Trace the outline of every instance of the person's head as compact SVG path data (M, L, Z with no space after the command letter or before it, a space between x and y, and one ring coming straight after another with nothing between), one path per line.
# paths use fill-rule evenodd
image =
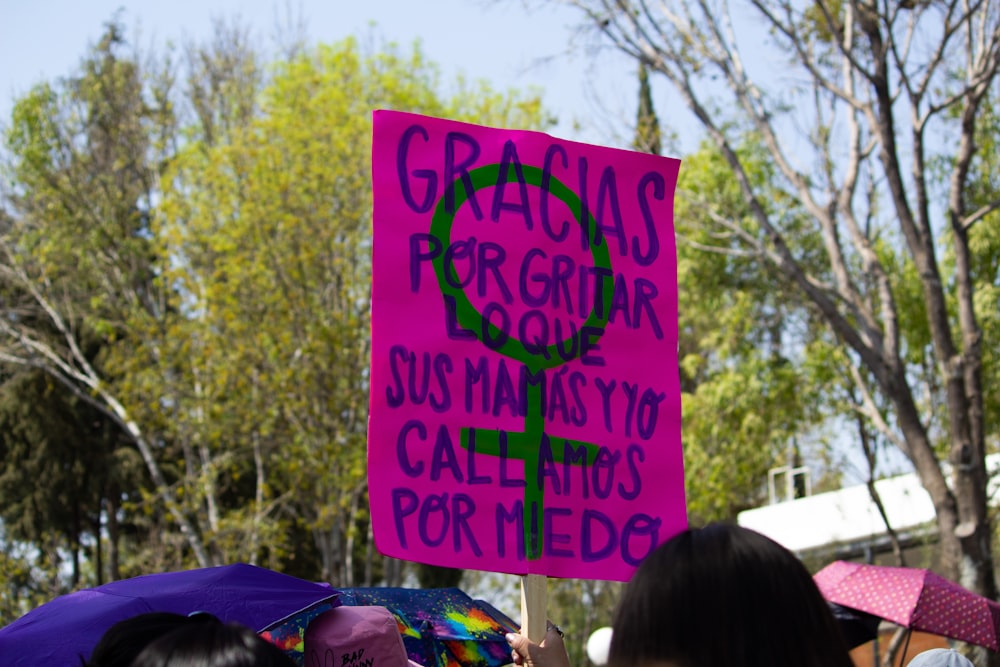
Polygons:
M86 667L128 667L136 656L152 641L167 633L192 621L189 616L167 612L147 612L119 621L106 630L92 651L89 659L86 663Z
M210 623L189 624L174 630L151 642L131 663L132 667L294 667L294 662L282 651L256 634L252 629L237 623L210 622Z
M421 667L409 659L395 618L389 610L380 606L340 606L321 614L312 620L307 627L304 636L305 667L363 667L370 664L379 667Z
M739 665L747 667L849 667L853 666L839 629L828 606L803 564L790 551L763 535L735 525L715 524L683 531L660 545L642 562L625 591L615 614L608 667L717 667Z
M975 667L974 663L968 658L953 649L936 648L927 650L917 654L908 664L908 667Z

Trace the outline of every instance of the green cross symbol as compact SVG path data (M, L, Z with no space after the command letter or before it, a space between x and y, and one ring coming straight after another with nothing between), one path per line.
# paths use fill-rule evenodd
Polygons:
M524 430L520 432L463 427L460 434L462 447L468 450L472 445L477 453L499 456L506 450L506 458L524 461L525 488L523 506L524 539L526 555L532 561L542 556L542 535L544 488L539 475L539 449L546 440L553 441L545 429L545 416L542 411L543 396L539 383L527 382L526 386ZM549 193L562 201L570 210L579 224L585 227L595 267L611 270L610 257L606 241L596 239L596 221L588 212L585 219L579 196L562 183L537 167L522 166L522 177L528 185L548 188ZM490 321L484 329L485 319L465 294L453 266L449 266L440 252L432 261L442 295L454 299L456 322L474 333L481 342L488 332L491 340L500 341L504 334ZM563 340L548 346L528 345L514 336L508 336L496 350L506 356L522 363L534 378L545 370L567 363L566 349L572 350L572 356L579 356L584 345L565 345ZM460 177L451 184L436 205L430 232L446 249L449 245L455 213L468 199L469 195ZM600 281L602 293L595 295L595 302L609 305L592 309L583 326L602 330L607 323L613 294L612 281ZM500 165L494 164L472 170L468 174L473 191L501 183ZM566 439L564 447L551 447L555 462L564 462L565 449L586 450L586 465L593 464L599 450L596 444ZM517 174L508 168L504 182L517 182ZM449 212L446 202L452 195L453 203Z

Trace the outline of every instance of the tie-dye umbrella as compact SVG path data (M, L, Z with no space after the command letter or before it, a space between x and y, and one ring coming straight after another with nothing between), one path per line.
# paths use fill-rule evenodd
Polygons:
M297 665L304 665L304 640L305 632L310 622L319 615L340 605L340 600L335 597L326 601L321 602L291 616L281 619L259 631L259 635L282 649Z
M995 651L1000 650L1000 604L972 592L926 569L883 566L841 561L835 561L815 574L814 581L828 601L872 614L912 630L922 631L982 646Z
M507 616L485 601L473 599L458 588L418 589L378 587L338 589L340 603L346 605L374 605L387 607L395 616L410 659L426 667L501 667L510 663L511 650L505 639L507 633L518 632L518 626Z

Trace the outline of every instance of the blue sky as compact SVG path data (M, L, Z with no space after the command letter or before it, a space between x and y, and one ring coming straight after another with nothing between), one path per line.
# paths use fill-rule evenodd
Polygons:
M570 139L619 146L635 113L634 65L609 50L599 54L578 35L581 14L553 3L529 10L518 0L203 0L0 0L0 124L6 125L13 99L38 81L71 74L90 44L99 37L103 24L120 8L129 36L144 47L207 37L213 18L240 17L266 45L271 43L276 19L290 12L305 19L309 41L334 42L351 35L370 35L407 46L419 38L426 54L441 67L447 82L460 72L470 79L486 79L496 88L537 86L542 89L546 106L558 116L559 124L551 133Z

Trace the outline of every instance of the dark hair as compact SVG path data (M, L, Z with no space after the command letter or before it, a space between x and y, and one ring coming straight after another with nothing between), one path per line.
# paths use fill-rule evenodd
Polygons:
M202 623L188 625L174 630L150 643L132 662L132 667L294 667L294 662L280 649L258 635L251 629L238 623Z
M667 662L680 667L852 667L852 661L832 613L804 565L793 553L759 533L735 525L711 524L705 527L685 530L660 545L642 563L625 590L615 616L609 655L609 667L638 667L644 663Z
M149 643L163 635L192 621L189 617L179 614L167 612L147 612L119 621L106 630L92 651L85 667L129 667L133 660Z

